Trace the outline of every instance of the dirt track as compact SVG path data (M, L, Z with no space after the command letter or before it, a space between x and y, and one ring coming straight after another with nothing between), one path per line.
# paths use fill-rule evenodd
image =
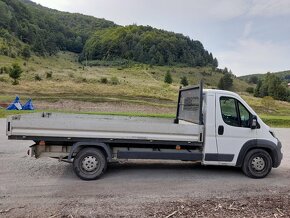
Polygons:
M290 181L290 142L289 137L290 129L275 129L276 133L282 142L284 157L282 164L278 169L274 169L267 178L260 180L249 179L242 174L240 170L234 168L218 167L204 167L191 163L183 162L135 161L111 164L106 174L100 180L87 182L78 179L73 173L70 164L62 163L52 159L34 159L27 156L26 152L31 142L15 141L8 141L5 135L5 120L0 119L0 217L93 217L118 217L123 216L138 217L165 217L171 214L175 217L209 216L213 217L228 216L248 217L259 216L268 217L290 216L290 203L289 199Z

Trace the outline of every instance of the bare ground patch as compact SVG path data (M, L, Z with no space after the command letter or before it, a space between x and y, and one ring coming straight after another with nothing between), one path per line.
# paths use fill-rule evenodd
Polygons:
M150 217L219 217L290 217L290 197L289 192L285 193L281 193L272 195L268 195L245 197L237 199L223 198L213 198L204 200L192 199L162 203L158 205L154 204L149 204L147 207L146 214Z

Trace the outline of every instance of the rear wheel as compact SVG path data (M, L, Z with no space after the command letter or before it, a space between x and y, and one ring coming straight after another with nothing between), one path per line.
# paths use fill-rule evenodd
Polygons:
M107 167L107 162L105 156L101 150L96 148L85 148L81 150L80 150L74 159L73 163L73 167L74 171L78 177L84 180L94 180L100 178L105 171Z
M246 155L244 160L242 169L245 175L252 178L263 178L269 174L272 168L272 159L268 152L262 149L254 149L249 151Z

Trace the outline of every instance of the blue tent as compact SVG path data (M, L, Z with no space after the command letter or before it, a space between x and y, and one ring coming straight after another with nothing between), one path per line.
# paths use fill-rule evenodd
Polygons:
M23 105L22 110L34 110L34 105L33 107L32 100L30 99L25 103L27 104Z
M12 103L5 109L8 110L22 110L22 106L20 102L20 100L18 96L16 96L15 101L14 99L13 103Z

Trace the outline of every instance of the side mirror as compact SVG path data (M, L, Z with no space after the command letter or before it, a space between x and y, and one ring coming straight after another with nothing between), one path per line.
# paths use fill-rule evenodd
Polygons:
M251 129L256 129L257 127L257 116L256 115L252 115L250 122L250 125Z

